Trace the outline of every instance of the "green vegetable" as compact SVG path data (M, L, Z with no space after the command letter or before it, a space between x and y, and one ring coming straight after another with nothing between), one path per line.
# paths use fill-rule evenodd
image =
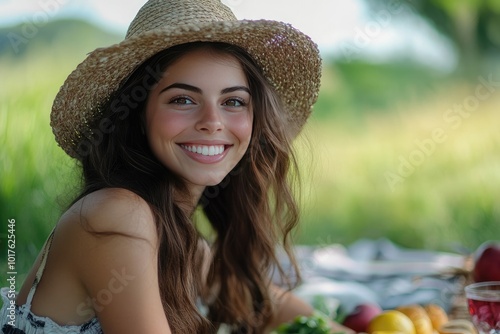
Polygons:
M331 328L329 325L329 320L326 316L319 312L315 312L312 316L308 317L304 316L299 316L294 319L291 323L286 323L281 325L274 331L270 334L331 334Z
M348 315L345 310L341 305L339 300L333 297L326 297L322 295L317 295L312 298L311 305L316 311L318 311L328 318L333 320L338 323L343 323L344 319Z

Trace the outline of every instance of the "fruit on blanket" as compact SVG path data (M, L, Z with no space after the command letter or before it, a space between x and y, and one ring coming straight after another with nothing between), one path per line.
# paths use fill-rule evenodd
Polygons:
M401 312L410 318L413 323L415 327L416 334L433 334L434 329L433 328L432 323L427 313L423 307L419 305L413 304L412 305L400 306L396 310Z
M376 316L383 312L379 305L367 303L365 304L361 304L355 307L355 308L344 320L342 324L358 333L361 332L366 332L368 326L372 319Z
M424 306L424 308L428 315L431 321L434 330L439 331L442 326L448 322L448 317L446 313L443 308L436 304L429 304Z
M416 334L415 327L412 322L410 318L401 312L394 310L388 310L381 313L374 318L372 320L368 326L367 332L372 334L376 332L399 332L403 334Z
M500 281L500 241L488 241L481 244L478 248L475 253L475 263L473 271L473 277L474 281L478 282L491 281Z

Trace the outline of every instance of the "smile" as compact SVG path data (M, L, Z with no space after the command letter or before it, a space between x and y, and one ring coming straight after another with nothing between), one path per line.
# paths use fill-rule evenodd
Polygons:
M225 149L225 145L185 145L181 144L180 146L186 150L188 151L206 156L210 156L219 155L223 153Z

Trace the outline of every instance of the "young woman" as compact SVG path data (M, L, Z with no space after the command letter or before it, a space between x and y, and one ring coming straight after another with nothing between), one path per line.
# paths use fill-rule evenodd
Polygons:
M297 223L299 215L289 171L295 167L290 144L308 117L319 88L320 60L316 46L309 38L289 25L272 21L237 21L231 11L217 0L150 0L138 13L122 43L94 51L69 77L54 101L51 122L57 143L81 164L84 185L82 191L58 222L16 299L14 323L9 322L9 301L3 291L5 303L2 313L3 333L215 333L224 323L233 333L264 333L300 314L309 316L313 309L289 292L296 282L288 275L299 276L289 245L289 233ZM196 208L201 208L214 231L214 240L205 241L192 221ZM287 273L281 268L276 251L282 246L291 258L293 273Z

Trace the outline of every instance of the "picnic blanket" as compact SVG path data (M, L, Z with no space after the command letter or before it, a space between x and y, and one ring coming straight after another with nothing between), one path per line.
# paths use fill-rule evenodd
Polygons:
M376 303L384 309L392 309L402 305L413 304L438 304L448 312L452 306L453 299L460 291L462 285L453 269L464 267L466 256L459 254L402 248L386 239L373 240L362 239L347 247L337 244L322 246L297 246L295 250L297 259L300 264L303 281L302 285L298 287L294 293L311 302L315 297L320 296L342 305L344 312L349 312L359 304L369 302ZM284 257L283 266L289 268L289 264Z

